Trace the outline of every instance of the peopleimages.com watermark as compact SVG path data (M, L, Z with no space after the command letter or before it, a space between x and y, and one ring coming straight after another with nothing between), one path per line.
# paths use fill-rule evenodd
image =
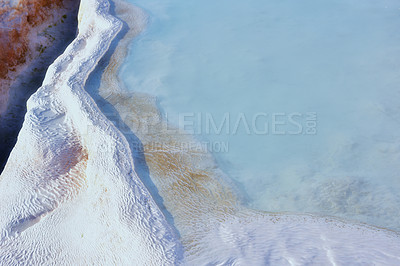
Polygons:
M152 153L163 152L167 151L171 153L178 152L180 153L185 152L189 153L194 152L200 152L204 153L208 152L217 153L224 153L229 152L229 142L225 141L200 141L194 140L192 141L175 142L172 146L171 143L149 142L144 146L138 143L134 143L130 146L135 152L146 153Z
M179 153L186 152L204 152L223 153L229 152L231 136L237 135L280 136L309 136L316 135L318 131L318 117L316 112L279 112L271 113L259 112L251 115L248 113L238 113L234 114L229 112L221 114L205 113L178 113L173 116L163 115L165 116L154 115L156 116L139 117L135 116L131 113L120 114L114 113L109 114L105 113L107 117L119 131L127 137L130 142L131 148L134 152L143 153L162 152L166 151ZM163 138L170 140L170 136L178 136L181 135L197 135L201 137L197 138L178 138L178 141L165 141ZM147 142L143 145L138 136L157 136L153 141ZM87 134L91 134L93 126L87 126ZM216 140L212 135L219 136Z
M221 115L217 115L210 113L180 113L177 117L177 123L172 119L168 119L173 124L177 125L177 127L190 134L197 135L195 134L206 135L212 134L219 135L223 134L230 135L244 134L251 135L316 135L318 123L316 112L305 112L307 113L293 112L288 113L284 112L268 113L261 112L250 115L246 113L238 113L234 115L228 112Z
M222 114L205 113L201 112L198 113L192 112L190 113L180 113L172 115L166 114L163 117L159 116L150 116L131 119L132 114L127 114L124 116L114 115L107 115L108 119L113 122L122 133L127 134L134 134L139 131L145 134L150 134L161 131L170 134L213 135L290 135L316 135L318 131L318 118L316 112L278 112L272 113L260 112L252 114L242 112L236 113L227 112ZM126 123L128 121L136 121L133 125Z

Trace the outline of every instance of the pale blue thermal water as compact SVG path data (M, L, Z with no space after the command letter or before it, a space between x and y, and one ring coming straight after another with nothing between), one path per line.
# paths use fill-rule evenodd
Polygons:
M132 44L130 54L120 75L130 90L144 92L157 96L161 107L171 124L177 125L198 137L215 155L220 165L246 194L249 206L269 211L311 212L342 217L400 230L400 163L400 2L393 0L378 1L372 0L258 0L240 1L236 0L200 1L157 0L151 1L129 0L149 13L149 26Z

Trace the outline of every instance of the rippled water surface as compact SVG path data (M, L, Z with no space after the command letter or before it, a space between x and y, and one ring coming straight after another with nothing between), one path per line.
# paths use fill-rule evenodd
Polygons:
M207 147L215 156L220 166L237 184L252 207L269 211L311 212L337 216L399 230L400 200L399 158L400 154L400 2L392 0L381 1L365 0L301 0L199 1L157 0L151 1L129 0L149 14L149 26L132 44L129 55L120 75L130 90L147 93L158 97L159 105L171 124L181 127L198 138L201 148Z

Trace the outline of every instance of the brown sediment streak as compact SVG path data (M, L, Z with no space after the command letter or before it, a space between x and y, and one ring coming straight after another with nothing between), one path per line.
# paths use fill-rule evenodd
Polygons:
M237 194L222 171L218 168L212 155L208 151L185 148L187 143L197 143L193 136L186 134L181 134L178 129L171 128L163 118L153 97L142 93L128 93L117 78L118 67L126 56L128 44L140 31L143 26L138 21L140 16L128 15L139 13L134 6L118 1L116 5L116 11L119 17L129 25L130 29L119 42L115 51L112 55L106 68L103 72L100 87L98 92L101 98L105 99L114 106L123 121L137 137L143 146L142 152L152 181L155 185L166 209L173 216L174 222L182 237L182 242L191 252L195 251L201 235L210 228L206 223L212 223L224 219L237 212L240 208L240 201ZM129 137L129 131L126 137L131 143L136 141Z
M56 161L50 165L45 169L50 169L49 173L45 173L52 176L57 184L58 189L62 189L60 194L60 198L65 197L69 199L78 193L84 186L86 181L85 174L87 166L88 160L88 153L86 149L81 145L80 141L76 140L68 143L68 147L63 146L66 149L61 156L55 158Z
M55 10L59 10L74 6L75 9L78 0L20 0L16 6L6 6L0 7L0 84L0 115L5 111L8 101L9 88L19 67L40 54L41 51L37 51L37 46L39 41L32 40L29 36L33 29L44 24L53 23L60 18L55 18Z
M50 147L36 147L30 166L38 171L37 173L26 173L21 175L28 176L32 174L36 174L44 180L43 184L37 186L40 192L53 195L53 198L58 204L71 199L78 194L81 189L85 187L86 181L86 171L89 157L87 149L83 145L81 139L75 134L61 134L58 136L54 137L54 142L58 142L60 148L54 149ZM13 165L11 160L7 168L20 168L20 165ZM36 132L32 132L35 138L43 138L43 136ZM47 130L51 132L52 128Z

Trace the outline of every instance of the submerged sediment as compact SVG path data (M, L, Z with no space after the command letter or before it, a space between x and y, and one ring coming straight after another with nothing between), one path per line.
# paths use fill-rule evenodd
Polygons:
M226 175L220 170L213 157L209 152L193 148L185 144L198 142L194 137L168 124L157 104L156 97L147 93L128 92L125 88L123 82L118 79L118 70L126 55L129 42L145 28L146 16L141 10L116 0L115 15L126 22L123 31L114 43L89 80L87 89L96 101L103 112L125 136L129 143L134 158L136 171L147 187L168 220L177 230L185 249L185 261L191 264L231 264L238 263L258 265L282 263L345 263L349 257L354 258L362 254L359 261L363 262L369 260L365 252L372 252L376 255L380 252L373 247L385 239L394 244L391 254L395 254L400 249L398 235L363 225L348 223L332 218L315 217L308 215L295 215L261 212L248 209L241 200L240 194ZM360 249L359 245L368 234L377 238L376 242ZM375 261L398 261L400 257L380 256ZM348 242L348 246L342 248L331 245L338 241Z

